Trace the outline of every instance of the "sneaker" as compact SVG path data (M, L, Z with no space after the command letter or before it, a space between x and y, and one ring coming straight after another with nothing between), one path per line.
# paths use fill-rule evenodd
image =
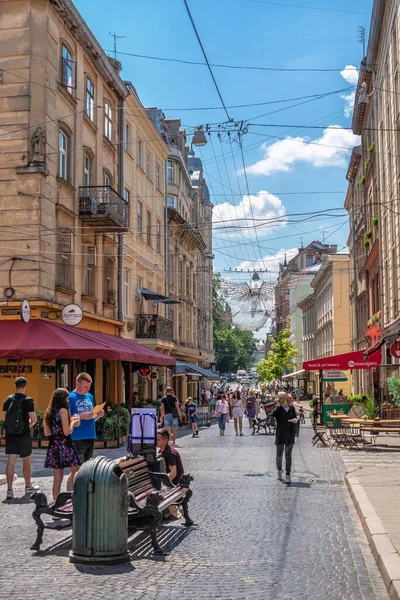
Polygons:
M27 494L34 493L40 489L40 486L36 484L31 483L29 486L25 486L25 494Z
M238 436L239 435L237 431L235 435Z
M12 489L8 489L6 495L6 499L14 499L14 494Z
M196 435L194 432L192 435L192 438L195 438L196 436Z
M290 475L286 475L285 479L285 483L290 484L291 482L291 477Z
M244 435L242 431L240 434L240 436L243 436Z
M282 471L277 471L277 474L276 479L281 481L282 479Z
M199 435L199 433L197 430L196 432L196 437L200 436Z

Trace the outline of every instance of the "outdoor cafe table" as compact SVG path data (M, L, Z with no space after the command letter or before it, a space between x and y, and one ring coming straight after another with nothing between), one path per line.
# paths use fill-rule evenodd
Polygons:
M348 415L340 414L330 413L330 419L337 419L346 423L352 424L369 425L378 426L383 425L381 426L390 425L400 425L400 419L376 419L370 420L366 419L349 417Z

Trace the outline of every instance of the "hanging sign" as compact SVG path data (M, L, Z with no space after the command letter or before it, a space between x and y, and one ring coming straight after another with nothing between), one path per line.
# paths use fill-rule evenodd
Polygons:
M21 304L20 315L21 313L21 318L24 323L28 323L30 321L31 317L31 309L30 304L28 300L23 300Z
M148 374L148 379L151 381L157 381L159 379L159 375L158 371L151 369L151 371L149 375Z
M67 304L63 309L61 315L62 321L67 325L72 326L76 326L80 324L83 318L83 313L82 309L79 305L75 304Z
M323 371L323 380L326 381L337 381L335 382L343 381L347 381L348 379L344 372L340 370L332 369L328 370Z
M144 377L148 377L151 373L151 368L149 367L144 367L139 369L138 368L138 372L140 376Z
M390 353L393 357L398 358L400 358L400 341L395 341L390 347Z

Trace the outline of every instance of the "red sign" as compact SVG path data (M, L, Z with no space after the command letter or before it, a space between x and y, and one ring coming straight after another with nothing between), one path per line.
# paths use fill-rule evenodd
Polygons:
M377 368L381 363L381 351L380 349L364 358L365 351L358 351L342 354L304 362L303 365L303 369L308 371L326 369L352 370Z
M395 341L390 347L390 352L392 356L396 358L400 358L400 341Z

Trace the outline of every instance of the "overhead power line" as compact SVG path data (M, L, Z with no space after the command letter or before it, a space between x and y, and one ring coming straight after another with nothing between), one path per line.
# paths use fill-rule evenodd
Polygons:
M268 67L249 65L236 65L216 63L209 63L197 61L178 59L133 53L127 52L117 51L117 54L122 55L151 60L166 62L172 62L191 65L206 66L220 68L244 70L270 71L275 72L332 72L355 71L359 70L355 67L346 67L344 70L342 67L334 68L292 68ZM107 50L106 52L112 52Z
M357 15L361 15L365 16L371 13L366 12L362 12L346 10L342 9L334 9L325 7L321 7L305 5L290 4L288 3L275 2L271 0L246 0L249 2L276 6L284 8L298 8L302 9L329 12L348 14Z
M187 0L183 0L184 4L190 20L197 39L199 44L207 66L211 76L219 97L228 119L231 120L229 113L225 104L223 98L209 62L203 45L200 36L188 5Z

